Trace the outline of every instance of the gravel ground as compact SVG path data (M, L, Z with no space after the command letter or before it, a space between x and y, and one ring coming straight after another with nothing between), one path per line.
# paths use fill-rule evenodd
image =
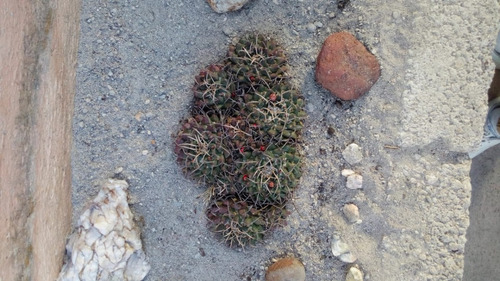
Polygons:
M471 195L469 174L471 162L466 153L480 138L486 112L486 92L494 68L490 55L499 22L500 6L497 0L452 1L448 0L351 0L343 11L338 10L336 2L323 0L253 0L240 11L227 14L215 14L204 0L169 1L135 0L111 1L83 1L74 123L73 176L74 222L106 178L118 175L130 181L131 205L143 225L143 240L152 268L146 280L263 280L264 270L274 258L293 254L305 263L307 280L343 280L346 266L331 254L332 236L337 233L350 247L368 280L460 280L464 263L465 234L469 224L468 211ZM206 228L201 196L203 187L185 178L175 160L172 141L180 122L188 113L194 76L204 67L223 58L232 37L257 30L272 35L287 49L293 82L306 97L308 117L303 140L305 156L304 175L291 203L288 226L276 231L261 244L243 251L230 249L218 242ZM369 93L355 102L339 102L314 82L315 59L325 38L331 33L340 30L350 31L376 55L382 66L382 76ZM363 190L348 190L340 171L347 167L363 175ZM364 158L352 167L342 157L343 148L353 142L361 146ZM362 222L354 225L347 223L340 210L347 202L359 206ZM335 130L333 136L327 133L329 127Z

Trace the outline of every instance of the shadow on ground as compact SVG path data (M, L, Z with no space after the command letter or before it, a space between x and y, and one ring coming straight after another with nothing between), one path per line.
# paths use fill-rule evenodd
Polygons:
M472 162L470 175L472 188L472 195L470 209L470 225L467 232L467 241L465 249L465 261L463 281L482 280L500 280L500 267L497 265L500 260L500 145L497 145L475 158Z

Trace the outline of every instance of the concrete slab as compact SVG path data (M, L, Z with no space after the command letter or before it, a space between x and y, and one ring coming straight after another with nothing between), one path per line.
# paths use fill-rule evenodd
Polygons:
M489 149L472 161L470 177L471 177L472 193L471 204L469 209L470 219L470 225L467 231L467 241L465 249L465 255L464 274L463 281L486 280L498 280L500 277L500 267L497 265L500 260L500 144Z

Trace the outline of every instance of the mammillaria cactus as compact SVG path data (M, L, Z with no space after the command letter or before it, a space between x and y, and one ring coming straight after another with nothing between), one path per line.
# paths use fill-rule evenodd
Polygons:
M285 204L298 184L301 174L301 159L299 143L305 115L303 109L304 101L299 92L290 85L290 79L287 75L287 61L282 48L274 40L258 34L251 34L242 38L229 48L227 57L219 63L210 65L195 77L194 98L191 116L183 121L175 142L175 151L178 163L182 166L185 173L215 191L210 193L209 204L206 212L210 228L221 235L231 245L245 246L261 240L268 230L284 223L286 215Z
M283 224L287 214L287 210L279 206L269 205L259 208L237 197L230 198L222 198L211 203L208 207L206 213L209 220L209 225L210 229L219 235L229 246L240 245L244 245L253 244L262 239L268 230Z

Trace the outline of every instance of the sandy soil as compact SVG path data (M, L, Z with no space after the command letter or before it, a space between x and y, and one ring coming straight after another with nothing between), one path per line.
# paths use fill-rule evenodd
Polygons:
M293 254L305 263L307 280L343 280L346 266L331 254L330 246L333 234L339 234L358 258L357 262L370 280L461 280L471 191L469 174L471 162L466 153L480 138L486 112L486 92L493 70L490 54L498 27L500 6L497 0L452 1L446 0L352 0L343 11L338 10L335 1L317 0L253 0L240 11L227 14L215 14L204 0L169 1L137 0L111 1L88 0L83 3L75 104L73 164L73 199L75 220L106 178L117 175L129 179L132 207L143 223L144 246L152 266L147 280L262 280L265 269L273 258ZM205 66L222 58L231 39L250 30L272 34L287 50L293 81L306 97L308 117L303 142L305 156L304 175L289 207L288 226L276 231L261 244L245 251L229 249L216 240L206 227L201 197L203 187L185 178L175 160L172 142L180 121L188 113L194 76ZM369 93L355 102L340 102L314 82L315 59L325 38L331 33L340 30L350 31L376 55L382 66L382 76ZM347 189L340 171L349 167L364 176L364 189L355 191ZM362 147L364 157L362 162L352 167L342 159L342 150L353 141ZM362 224L352 225L347 223L340 211L344 203L355 203L360 209ZM312 33L306 26L319 22L322 26ZM333 137L326 134L329 127L336 129Z

